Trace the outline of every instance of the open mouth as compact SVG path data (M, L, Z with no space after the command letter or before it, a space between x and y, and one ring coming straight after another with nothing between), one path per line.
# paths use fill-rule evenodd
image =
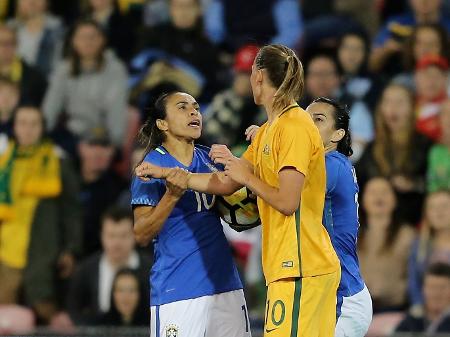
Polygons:
M190 127L196 128L200 128L201 127L201 123L200 120L195 120L191 121L188 125Z

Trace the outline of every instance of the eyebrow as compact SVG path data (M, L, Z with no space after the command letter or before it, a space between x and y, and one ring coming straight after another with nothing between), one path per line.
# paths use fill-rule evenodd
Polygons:
M326 115L323 113L313 113L314 116L322 116L326 118Z
M189 102L185 101L179 101L181 102L177 102L176 105L183 104L189 104ZM192 104L196 106L199 106L198 102L193 102Z

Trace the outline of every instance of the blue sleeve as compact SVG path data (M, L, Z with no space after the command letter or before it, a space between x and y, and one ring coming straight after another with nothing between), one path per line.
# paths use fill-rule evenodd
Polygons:
M149 181L143 181L135 176L132 181L131 188L131 205L134 206L140 205L153 206L153 207L157 205L162 197L165 186L163 182L159 179L152 179Z
M339 173L341 164L331 156L326 156L326 182L327 186L326 193L327 196L333 193L337 185L338 181Z
M274 4L273 15L275 24L277 31L277 35L272 39L271 43L283 44L291 48L295 47L299 41L303 33L303 24L301 14L300 2L297 0L279 0Z
M214 43L218 44L222 42L225 38L226 34L226 29L224 20L224 11L223 4L221 0L213 0L206 9L203 18L206 34L210 40Z
M134 176L131 185L131 205L134 206L140 205L153 206L153 207L157 205L161 199L166 189L164 180L158 179L152 179L148 181L144 181ZM149 162L153 164L161 166L161 161L157 158L155 154L152 152L145 157L144 161Z
M422 268L417 260L418 256L419 244L419 240L416 240L412 246L411 253L409 257L408 266L408 290L409 300L411 305L421 304L423 303L422 288L422 271L421 273Z
M349 127L351 134L352 138L366 142L370 142L374 137L374 129L373 124L372 117L366 105L362 102L358 101L353 104L350 111L350 123Z

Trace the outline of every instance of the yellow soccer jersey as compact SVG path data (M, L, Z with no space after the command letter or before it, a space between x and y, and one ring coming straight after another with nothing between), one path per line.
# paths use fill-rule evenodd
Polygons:
M294 214L290 216L286 216L258 197L258 207L262 224L262 263L267 284L280 279L291 277L304 277L320 275L334 272L340 269L339 262L326 229L322 224L322 220L326 185L326 179L324 149L320 135L309 114L297 105L292 105L284 110L270 125L266 123L261 127L252 143L242 157L253 164L255 175L271 186L279 187L278 174L284 167L292 167L306 176L301 197L300 209Z

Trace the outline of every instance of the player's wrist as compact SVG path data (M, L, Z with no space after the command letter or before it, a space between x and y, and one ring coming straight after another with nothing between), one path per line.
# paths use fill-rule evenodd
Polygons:
M193 173L192 172L188 172L187 175L187 189L191 189L191 184L190 184Z

